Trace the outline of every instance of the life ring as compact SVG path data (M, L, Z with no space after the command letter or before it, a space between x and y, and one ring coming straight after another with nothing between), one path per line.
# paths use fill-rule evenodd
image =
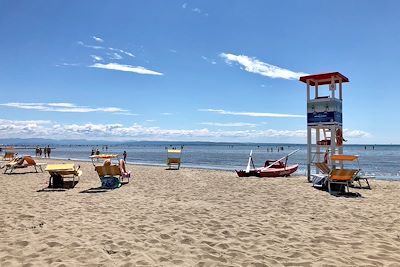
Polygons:
M342 146L343 144L344 139L343 138L343 134L341 129L339 127L336 131L336 143L338 146Z

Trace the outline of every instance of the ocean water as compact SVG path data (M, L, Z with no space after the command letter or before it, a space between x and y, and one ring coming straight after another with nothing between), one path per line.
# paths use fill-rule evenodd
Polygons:
M299 164L299 169L295 175L306 175L306 157L307 149L306 145L271 144L213 143L189 143L163 144L158 142L154 143L121 145L115 145L101 146L77 145L55 145L51 153L52 158L67 159L89 160L89 158L92 148L97 148L103 153L115 153L121 156L125 149L128 154L127 161L134 164L165 165L167 155L166 148L174 146L179 148L183 144L182 161L182 167L190 167L227 170L243 169L246 167L250 150L253 150L253 157L256 167L262 166L267 159L278 159L299 148L298 152L290 156L288 164ZM380 179L393 179L400 180L400 145L377 145L373 146L355 145L346 145L344 148L344 154L352 154L359 155L359 160L360 166L365 175L373 175ZM34 155L35 151L31 148L18 148L19 154L29 154ZM283 151L278 151L277 147L283 147ZM357 165L349 165L349 167L357 167Z

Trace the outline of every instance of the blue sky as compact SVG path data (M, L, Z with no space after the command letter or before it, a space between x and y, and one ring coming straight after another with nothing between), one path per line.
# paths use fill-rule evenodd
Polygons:
M76 139L145 140L181 140L306 143L306 92L304 84L298 81L298 77L305 74L339 71L351 80L344 88L344 134L349 143L400 143L398 117L398 110L400 95L397 84L400 58L400 1L328 1L87 1L4 1L0 1L0 86L1 90L0 111L0 137L40 137Z

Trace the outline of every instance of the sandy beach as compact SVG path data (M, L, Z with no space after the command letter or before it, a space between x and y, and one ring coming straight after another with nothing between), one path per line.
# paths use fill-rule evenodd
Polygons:
M76 162L84 172L75 188L64 191L39 191L47 186L49 173L24 173L33 169L21 169L11 175L1 174L0 195L1 206L0 227L0 266L230 266L400 266L400 207L399 203L400 183L388 181L371 181L372 190L351 188L351 192L360 192L361 198L334 197L323 191L315 189L302 177L260 179L256 178L237 178L234 172L191 169L169 171L162 167L128 165L134 176L131 182L118 189L105 192L87 189L100 187L100 182L92 164L87 162ZM69 162L41 159L42 162Z

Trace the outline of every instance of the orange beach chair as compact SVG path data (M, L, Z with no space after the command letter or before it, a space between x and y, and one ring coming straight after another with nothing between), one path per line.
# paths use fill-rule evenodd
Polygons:
M6 173L11 174L15 169L22 168L26 168L31 166L34 167L36 172L38 172L39 169L42 173L43 171L42 166L46 164L47 163L38 163L30 156L22 156L24 157L15 158L5 165L5 169L4 173Z

